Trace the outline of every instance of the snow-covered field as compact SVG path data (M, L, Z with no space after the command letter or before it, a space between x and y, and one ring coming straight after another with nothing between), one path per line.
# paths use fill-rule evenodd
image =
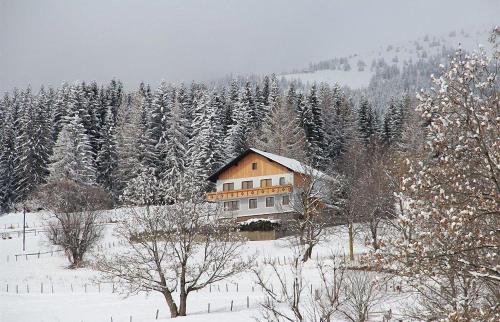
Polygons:
M0 321L5 322L104 321L155 321L158 309L158 320L166 320L170 318L165 302L161 295L152 293L136 295L127 298L113 291L113 284L97 284L94 280L98 273L89 268L73 270L65 268L68 264L62 252L50 252L57 249L45 243L40 213L27 213L28 233L26 237L26 251L22 252L22 228L22 213L12 213L0 217ZM253 274L248 272L190 295L188 301L188 316L179 318L180 321L253 321L260 315L259 303L263 298L261 291L256 285ZM262 263L266 259L279 259L282 264L290 257L291 251L286 240L249 242L246 250L247 254L258 253L258 262ZM313 252L313 259L307 271L313 273L316 256L321 257L333 253L344 255L347 251L347 234L342 226L333 230L331 239ZM120 246L112 233L115 224L107 224L106 235L98 251L116 250ZM395 309L403 297L394 293L380 306L379 310ZM365 251L362 241L357 240L355 247L357 254ZM374 316L375 322L382 319ZM231 312L231 301L233 305Z

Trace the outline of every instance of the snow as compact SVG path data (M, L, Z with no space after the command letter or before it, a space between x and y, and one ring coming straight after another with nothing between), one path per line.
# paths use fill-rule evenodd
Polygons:
M337 70L320 70L312 72L296 73L283 75L283 77L289 81L299 80L305 84L320 83L325 83L333 86L337 84L354 88L360 88L368 86L370 80L374 73L367 68L363 71L357 71L355 68L349 71Z
M368 86L372 77L375 73L371 66L372 62L382 59L389 65L396 66L401 70L405 62L411 61L415 62L421 59L425 59L437 54L441 53L443 46L447 48L460 48L472 51L477 49L481 44L489 44L488 39L490 31L488 28L484 29L479 28L475 29L471 28L468 32L464 32L442 35L428 35L404 42L395 44L383 45L376 49L357 53L351 53L350 55L341 57L331 57L331 60L344 60L351 67L347 71L343 69L343 66L337 65L336 69L328 69L325 67L315 70L306 69L299 72L286 73L281 76L290 81L297 80L310 85L314 83L326 83L332 86L337 84L341 86L347 86L353 89L357 89L364 88ZM365 62L364 70L360 71L358 67L359 60ZM489 45L484 49L491 50Z
M138 322L155 321L156 310L159 310L159 321L169 320L169 313L162 295L156 293L135 295L125 298L121 295L113 292L113 285L107 284L98 285L95 279L99 274L90 267L74 270L66 269L68 263L62 252L44 253L56 249L46 243L42 230L43 226L41 220L43 213L27 213L26 216L30 229L37 228L37 234L30 232L26 237L26 251L22 252L22 234L18 235L22 226L22 213L12 213L0 217L0 236L4 233L8 233L12 239L0 239L0 322L51 322L112 321L119 322L131 321ZM192 322L199 321L252 321L260 315L259 302L263 300L263 295L255 283L253 273L247 272L228 280L191 294L188 299L188 316L178 320ZM280 259L282 263L292 255L289 240L281 239L273 241L261 241L249 242L242 257L257 254L259 266L266 259ZM333 253L343 257L347 252L347 228L339 226L331 229L331 239L314 249L313 258L306 272L313 272L316 258L327 257ZM100 252L119 251L118 241L112 233L116 224L111 223L106 225L105 236L101 243ZM108 216L116 218L126 213L122 209L109 211ZM362 241L356 240L355 249L358 254L366 251ZM387 302L380 309L389 306L394 309L395 305ZM41 255L29 255L26 259L26 254L36 254L41 251ZM229 310L233 300L233 312ZM210 313L206 313L210 304ZM247 309L247 296L249 305Z

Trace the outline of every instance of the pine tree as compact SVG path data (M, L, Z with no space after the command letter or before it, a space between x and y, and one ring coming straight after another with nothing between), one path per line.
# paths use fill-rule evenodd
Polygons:
M358 114L358 129L360 137L366 145L376 138L377 136L379 126L378 125L378 119L377 115L373 110L371 105L366 98L362 98L359 105Z
M324 118L325 122L325 135L327 143L325 150L325 155L330 162L335 162L343 158L348 149L353 138L355 129L354 122L354 117L351 103L339 86L335 86L331 91L330 102L327 103L326 100L322 100Z
M250 108L249 101L245 99L245 90L243 89L240 93L236 106L235 110L233 110L233 123L229 128L228 133L225 139L225 144L227 151L227 156L231 158L236 156L240 154L248 148L249 132L251 128L250 119Z
M208 183L207 179L213 170L216 162L215 158L215 152L217 148L217 143L214 139L214 130L216 126L215 121L215 111L210 103L210 99L209 94L203 91L197 91L193 103L194 108L193 135L188 144L189 147L188 156L191 162L189 163L187 172L188 172L192 182L196 182L196 185L192 188L200 193L205 192L208 188Z
M384 115L382 136L386 144L391 144L399 140L400 136L402 132L402 125L399 110L394 99L391 99L389 106L386 111Z
M167 108L169 114L165 114L163 121L165 131L163 132L158 145L158 150L161 156L159 171L159 180L162 182L165 189L165 195L167 195L174 189L176 189L180 177L186 168L187 159L188 133L187 134L188 125L187 121L184 117L182 107L179 102L178 97L174 94L170 101L171 107Z
M63 179L67 179L86 184L94 184L96 181L96 170L94 164L94 157L92 153L92 148L81 119L77 112L66 122L59 136L55 146L53 155L51 159L50 172L49 180L53 181Z
M106 120L102 127L100 136L101 140L100 144L101 146L96 159L97 178L96 179L98 184L99 184L105 189L116 199L119 193L118 178L118 163L117 140L117 134L112 117L111 106L109 111L108 111Z
M16 183L16 161L18 152L16 148L16 119L18 115L18 107L19 93L15 90L11 99L6 93L0 106L2 107L2 118L4 121L0 126L0 213L5 212L10 210L16 200L16 195L15 191Z
M289 106L285 104L281 104L273 109L263 125L262 133L257 143L257 148L269 152L283 156L305 161L306 156L305 154L306 140L304 131L299 125L295 111Z
M214 147L214 159L213 170L221 166L225 161L225 150L224 139L226 135L226 125L224 121L225 105L222 96L218 92L214 91L211 96L210 103L210 110L212 114L212 123L211 136L213 141Z
M45 182L48 173L48 169L51 141L51 131L49 121L50 108L45 91L43 87L35 100L30 89L23 93L22 103L22 111L20 117L20 134L17 139L18 151L18 157L16 160L16 191L19 200L23 200L40 185Z
M52 138L53 142L55 142L63 126L65 117L68 115L69 95L70 91L70 87L67 83L63 83L61 87L56 92L54 106L52 110L51 116L52 130Z
M297 106L300 123L301 126L304 130L307 142L307 154L308 162L311 162L314 167L321 168L325 166L323 153L325 149L325 136L323 118L317 94L317 89L316 85L313 85L305 101L301 95L297 95Z

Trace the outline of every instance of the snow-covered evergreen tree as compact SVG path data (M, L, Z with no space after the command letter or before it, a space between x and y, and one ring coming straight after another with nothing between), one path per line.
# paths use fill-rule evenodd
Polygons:
M297 98L297 104L298 114L301 126L304 130L307 142L307 157L314 167L321 168L325 166L323 162L325 145L325 137L323 117L317 91L317 86L313 84L305 101L301 94Z
M50 113L50 106L47 97L46 91L42 88L35 100L30 89L26 90L22 95L22 99L21 103L22 107L20 118L20 133L17 139L17 147L18 149L16 163L16 192L19 200L23 200L40 185L45 182L48 172L48 168L52 138L51 138Z
M209 93L205 91L197 90L194 96L193 105L194 112L193 131L193 135L188 144L189 150L187 154L190 160L187 171L192 181L197 183L192 189L197 190L201 193L206 191L208 187L208 183L207 178L214 170L216 162L215 157L215 151L217 151L217 143L214 139L216 138L213 133L216 128L215 119L216 115L212 105L211 106Z
M14 91L12 97L6 94L0 104L1 116L4 121L0 125L0 213L11 209L16 200L16 161L18 153L16 146L16 133L18 129L16 120L18 116L19 95L19 91Z
M371 105L366 98L362 98L359 105L358 112L358 129L360 137L366 145L378 137L378 118L376 113L373 109Z
M53 154L51 158L50 173L49 179L53 181L63 179L67 179L87 184L94 184L96 181L96 169L94 163L94 158L89 138L83 125L83 122L77 112L66 121L55 145Z
M96 163L97 176L96 180L99 185L106 189L116 200L119 194L118 169L117 135L115 126L113 123L113 115L110 107L104 124L102 126L100 136L101 140L100 145L100 149L97 154Z
M162 120L164 130L158 144L158 150L161 156L159 171L159 180L162 182L165 189L165 195L175 188L179 181L180 176L185 170L187 161L188 139L188 123L184 116L184 112L176 94L174 90L169 104L171 104Z
M269 116L265 121L262 130L261 136L257 142L256 147L262 150L295 159L305 161L306 157L306 138L303 128L299 126L296 114L293 108L287 104L280 104L272 110Z
M233 122L230 126L225 140L226 152L228 157L231 158L238 155L248 148L248 141L251 129L251 109L250 102L245 97L245 91L244 89L240 91L233 113Z

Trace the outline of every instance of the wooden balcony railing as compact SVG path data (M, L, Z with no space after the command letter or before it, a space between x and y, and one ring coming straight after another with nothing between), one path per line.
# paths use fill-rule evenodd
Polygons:
M210 201L224 200L251 197L271 195L283 193L290 193L294 190L291 184L283 185L265 187L248 189L233 190L229 191L211 192L207 193L207 200Z

